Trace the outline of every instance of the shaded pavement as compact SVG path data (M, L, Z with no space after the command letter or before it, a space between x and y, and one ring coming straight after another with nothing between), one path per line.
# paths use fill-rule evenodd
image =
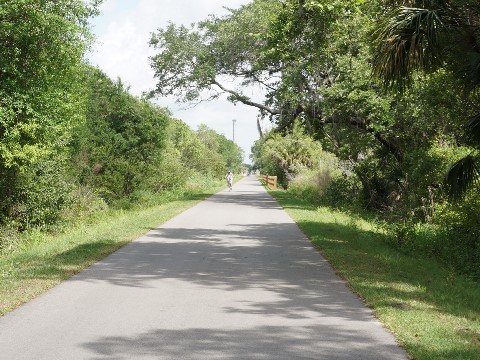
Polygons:
M286 359L407 359L405 352L397 346L392 335L387 332L312 246L288 215L270 196L254 177L248 177L235 184L232 192L222 191L150 232L43 295L0 319L0 359Z

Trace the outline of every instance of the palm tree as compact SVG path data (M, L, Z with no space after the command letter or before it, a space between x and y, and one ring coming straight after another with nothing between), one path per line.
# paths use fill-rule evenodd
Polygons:
M415 0L413 1L393 1L394 5L375 32L376 46L374 50L373 69L375 74L383 80L386 87L402 91L411 84L414 70L430 71L443 66L447 66L457 73L458 78L462 80L466 92L472 92L480 86L480 5L478 0ZM465 135L471 140L472 152L452 165L446 174L446 183L452 198L460 198L469 187L480 180L480 110L465 123Z

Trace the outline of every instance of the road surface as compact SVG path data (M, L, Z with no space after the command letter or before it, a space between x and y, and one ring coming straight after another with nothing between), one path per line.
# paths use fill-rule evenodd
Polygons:
M235 184L232 192L225 190L200 203L27 304L0 318L0 360L142 359L368 359L407 359L407 355L356 296L349 289L314 248L283 209L275 202L254 177L248 177Z

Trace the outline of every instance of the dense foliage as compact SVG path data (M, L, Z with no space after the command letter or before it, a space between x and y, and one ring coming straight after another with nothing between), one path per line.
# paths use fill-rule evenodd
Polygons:
M243 164L244 152L239 146L232 141L228 139L223 135L217 133L213 130L202 124L199 127L197 131L197 135L203 144L210 150L221 155L226 166L230 170L235 173L240 173L243 168Z
M86 77L87 89L86 121L78 128L74 135L73 151L78 169L77 177L81 185L92 187L107 201L130 195L143 183L143 178L149 171L165 146L165 132L169 115L163 109L158 109L146 102L140 101L129 94L120 81L115 83L97 70L91 69Z
M22 227L53 222L66 200L70 185L65 180L66 165L69 161L64 149L70 140L70 129L82 121L82 111L81 84L77 79L83 68L82 58L88 44L88 19L95 11L95 6L82 1L33 1L5 0L0 8L0 221L10 220Z
M222 17L211 17L189 28L172 24L152 36L151 43L158 52L150 59L158 81L155 94L173 94L186 101L228 93L230 101L258 108L260 116L268 116L276 127L253 147L253 161L262 171L280 176L291 190L303 188L301 193L335 205L352 204L374 212L386 222L393 244L413 253L423 252L438 257L459 271L480 279L480 215L476 206L480 197L478 186L478 139L480 99L477 91L480 10L476 0L451 1L277 0L256 0ZM319 159L323 154L305 151L312 146L306 139L314 139L337 159L328 162L329 170L314 167L309 154ZM255 100L248 96L251 86L262 90ZM292 145L296 135L304 138ZM295 126L303 126L303 136ZM239 84L230 89L225 83ZM322 189L304 191L306 187Z
M12 243L15 232L38 228L47 228L103 211L109 207L128 207L138 202L155 199L159 202L166 193L185 191L186 187L200 187L222 177L229 167L239 168L243 157L242 150L231 141L203 126L197 133L180 120L173 119L169 112L147 100L132 96L120 80L113 81L100 71L86 64L84 56L91 42L88 21L96 12L98 1L68 0L55 1L5 0L0 8L0 251ZM215 147L208 146L201 130L208 131L215 141Z

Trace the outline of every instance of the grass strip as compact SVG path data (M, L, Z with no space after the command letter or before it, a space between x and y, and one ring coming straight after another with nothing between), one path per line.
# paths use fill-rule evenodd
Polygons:
M116 211L112 211L108 215L92 224L80 223L70 229L55 235L38 232L30 234L28 244L14 252L0 257L0 315L3 315L39 295L115 251L135 239L220 190L220 186L211 191L193 194L187 194L182 198L166 202L160 205L139 209Z
M324 207L317 207L297 198L292 197L286 190L269 191L284 208L339 274L373 311L378 318L392 333L413 359L426 360L480 359L480 284L468 279L456 275L431 259L403 254L387 245L383 234L373 223L360 218Z

